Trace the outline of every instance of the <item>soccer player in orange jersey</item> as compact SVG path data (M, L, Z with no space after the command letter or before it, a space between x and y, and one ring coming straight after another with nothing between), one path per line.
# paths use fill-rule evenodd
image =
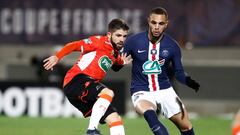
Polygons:
M239 110L235 117L234 117L232 129L232 135L240 135L240 110Z
M109 126L111 135L124 135L125 133L121 118L114 108L111 105L112 98L114 97L114 92L101 83L100 82L105 76L108 70L111 68L115 71L118 71L123 65L131 63L132 60L130 55L128 57L124 54L120 55L119 51L121 50L123 46L127 36L129 28L127 24L121 19L113 19L108 25L108 30L107 35L103 36L92 36L88 38L66 44L61 50L54 55L47 58L43 61L45 62L44 67L47 70L51 70L58 62L61 58L70 53L74 51L79 51L81 52L80 56L77 61L73 66L66 74L63 85L64 93L72 105L76 107L86 118L90 116L90 120L87 132L87 135L101 135L100 131L97 129L99 122L102 124L106 122Z

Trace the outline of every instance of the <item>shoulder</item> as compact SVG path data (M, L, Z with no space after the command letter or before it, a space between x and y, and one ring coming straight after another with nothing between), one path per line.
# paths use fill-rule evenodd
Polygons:
M163 35L163 42L171 46L171 47L178 48L179 48L179 44L178 43L174 38L169 35L165 33Z
M104 36L98 35L92 35L94 36L90 36L88 39L95 41L99 41L104 39Z
M147 41L148 43L147 32L145 31L143 32L131 35L128 37L125 43L128 44L145 43L143 42Z
M103 42L107 41L107 40L106 36L96 35L92 36L88 37L90 38L83 39L84 42L88 44L92 44L95 43L93 44Z
M128 37L128 40L133 40L142 39L147 37L147 33L145 30L144 32L136 33L138 34L133 34Z

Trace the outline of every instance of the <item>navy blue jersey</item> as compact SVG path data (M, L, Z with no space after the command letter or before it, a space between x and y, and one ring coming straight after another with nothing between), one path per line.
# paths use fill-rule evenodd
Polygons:
M132 66L132 75L131 90L131 94L132 94L138 91L154 91L164 89L171 87L170 81L168 76L169 72L173 72L177 80L184 84L186 77L183 68L181 60L181 51L179 46L177 42L169 36L167 34L163 33L161 40L157 44L152 44L149 40L147 31L131 36L126 40L124 48L124 52L131 55L133 59ZM168 70L171 66L172 71Z

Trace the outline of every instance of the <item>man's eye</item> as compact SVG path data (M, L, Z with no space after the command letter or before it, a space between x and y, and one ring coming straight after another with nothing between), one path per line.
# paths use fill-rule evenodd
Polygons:
M160 22L159 25L165 25L167 23L163 22Z
M156 24L156 22L151 22L152 24Z

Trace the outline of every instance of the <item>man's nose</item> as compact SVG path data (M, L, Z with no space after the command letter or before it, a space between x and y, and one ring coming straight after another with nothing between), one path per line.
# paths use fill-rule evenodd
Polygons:
M121 37L120 40L120 42L123 42L126 38L125 37Z
M160 25L158 24L156 24L155 29L159 29L160 27Z

